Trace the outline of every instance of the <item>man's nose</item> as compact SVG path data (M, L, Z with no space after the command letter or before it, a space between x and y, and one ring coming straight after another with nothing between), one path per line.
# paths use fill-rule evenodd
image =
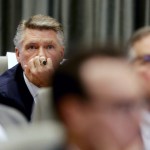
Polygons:
M45 56L45 51L43 47L41 47L40 46L38 55L41 56Z

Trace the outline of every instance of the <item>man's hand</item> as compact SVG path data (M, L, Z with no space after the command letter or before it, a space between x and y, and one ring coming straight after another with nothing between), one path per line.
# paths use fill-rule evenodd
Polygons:
M36 57L31 59L28 63L28 64L24 66L25 69L24 70L25 74L29 81L33 83L35 85L39 87L46 87L50 86L51 79L52 73L53 75L54 69L53 64L51 59L49 58L42 57L36 56Z

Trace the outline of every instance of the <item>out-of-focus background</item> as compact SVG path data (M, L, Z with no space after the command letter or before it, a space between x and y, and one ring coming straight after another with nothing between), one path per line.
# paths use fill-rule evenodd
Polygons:
M74 47L82 43L88 45L99 42L103 43L109 40L116 43L116 44L120 43L125 44L128 39L135 30L143 26L149 25L150 21L150 0L0 0L0 55L6 55L6 51L14 51L13 39L17 26L21 19L28 19L31 15L40 14L44 14L49 15L55 18L64 25L64 29L66 42L67 47L73 46ZM66 57L73 52L69 51L66 51Z

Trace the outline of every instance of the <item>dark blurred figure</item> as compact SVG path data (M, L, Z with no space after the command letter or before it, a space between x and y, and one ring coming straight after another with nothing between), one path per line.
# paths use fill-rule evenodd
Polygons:
M52 85L53 89L53 101L54 107L59 119L63 123L66 128L68 138L65 147L59 149L76 150L142 150L143 148L142 141L141 141L139 125L141 111L143 110L144 104L143 98L144 94L141 81L138 75L134 72L132 68L126 61L115 54L116 50L111 47L107 48L101 48L97 50L91 51L79 55L67 61L55 72Z
M134 68L140 75L143 79L147 88L150 97L150 27L143 27L135 32L130 39L127 46L128 57L131 63L134 67ZM149 150L150 148L150 127L150 98L146 99L148 100L147 107L148 105L148 111L144 112L143 117L144 117L142 125L142 131L143 139L145 147L146 150Z

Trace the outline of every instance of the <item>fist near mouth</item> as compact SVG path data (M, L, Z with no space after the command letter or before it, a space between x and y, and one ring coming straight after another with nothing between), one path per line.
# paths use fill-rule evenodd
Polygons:
M31 59L28 63L28 64L24 66L24 71L26 76L30 82L39 87L46 87L50 86L50 79L54 71L54 69L52 61L50 58L48 58L36 56L36 57ZM44 61L46 61L46 65L45 65L42 63L40 63Z

